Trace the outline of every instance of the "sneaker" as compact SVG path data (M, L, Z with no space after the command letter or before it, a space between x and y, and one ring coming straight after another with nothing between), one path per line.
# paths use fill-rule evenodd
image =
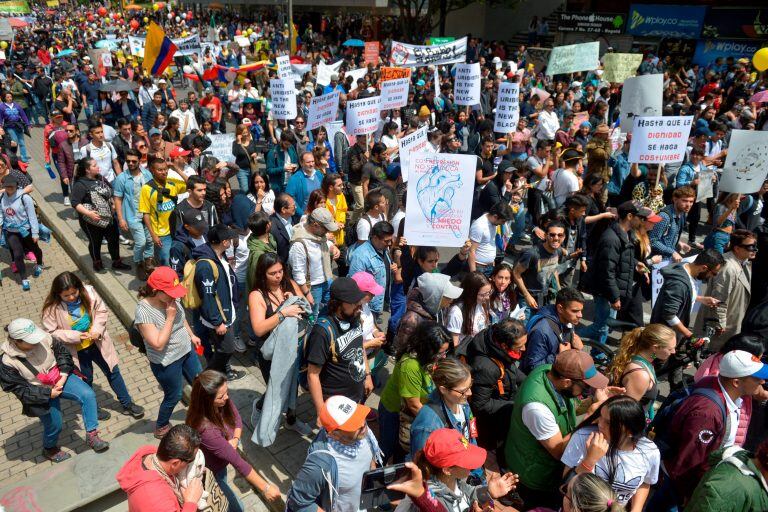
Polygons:
M34 268L33 272L33 276L35 277L39 277L42 273L43 270L41 265L36 265Z
M129 415L136 419L140 419L143 418L145 413L144 408L132 402L128 407L123 406L122 414Z
M71 454L65 452L58 447L56 447L49 449L43 449L43 456L48 460L54 463L59 463L71 458Z
M71 201L69 197L65 197L63 202L65 206L71 206Z
M154 431L154 437L157 439L161 439L167 434L171 427L171 426L172 425L168 424L163 427L156 427Z
M111 414L106 410L98 407L97 412L97 417L99 421L106 421L110 419L111 418Z
M113 270L131 270L132 268L131 266L121 261L114 261L111 266Z
M36 257L33 252L29 252L25 254L25 260L35 263L37 262Z
M131 245L133 242L131 240L127 239L121 234L120 236L119 234L119 243L123 245Z
M246 375L246 372L244 371L231 370L226 373L227 382L228 381L230 382L238 380L242 378Z
M290 430L296 432L300 435L307 437L311 436L313 432L312 428L306 423L296 418L294 423L292 424L287 423L287 421L284 421L283 425L286 430Z
M24 279L23 281L22 279L22 290L25 291L30 291L31 287L30 283L28 279Z
M109 443L100 438L98 434L98 430L94 430L87 433L86 438L86 442L88 446L98 453L105 451L109 448Z

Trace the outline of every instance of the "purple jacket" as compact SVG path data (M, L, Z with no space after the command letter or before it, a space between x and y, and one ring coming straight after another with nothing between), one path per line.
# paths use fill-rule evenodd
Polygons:
M249 474L252 469L251 465L241 457L237 450L230 445L228 441L233 438L233 433L236 428L242 428L242 419L236 407L229 402L235 417L235 429L227 427L225 432L221 430L216 426L207 422L202 426L199 432L201 439L201 448L205 457L206 467L214 473L217 473L228 466L231 463L238 473L245 477Z
M24 126L29 126L29 121L23 108L14 102L10 105L4 103L0 103L0 125L4 126L9 125L23 123Z

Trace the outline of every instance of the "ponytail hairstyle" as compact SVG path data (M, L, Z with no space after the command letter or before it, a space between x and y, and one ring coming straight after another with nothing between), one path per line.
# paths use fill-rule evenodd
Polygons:
M627 366L630 362L632 357L640 352L660 346L666 343L669 338L675 335L674 331L670 328L661 324L651 324L645 327L638 327L625 334L621 340L620 347L608 371L608 377L612 383L619 385Z
M572 512L619 512L625 509L623 508L618 501L617 497L609 484L593 473L583 473L575 476L572 481L569 488L571 505Z
M452 389L471 376L471 371L468 365L461 361L452 357L437 361L433 366L431 372L431 376L434 383L437 388L443 387L447 389Z

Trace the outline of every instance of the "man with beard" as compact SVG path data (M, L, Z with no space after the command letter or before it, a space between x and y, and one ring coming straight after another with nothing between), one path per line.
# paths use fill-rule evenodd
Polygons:
M345 277L340 277L333 281L330 291L330 298L327 315L320 315L307 340L306 354L308 365L307 374L309 390L319 418L323 418L325 400L334 395L342 395L357 403L363 403L373 389L373 383L363 347L363 333L360 317L362 306L361 302L365 296L353 279Z
M621 392L622 388L607 388L608 379L595 368L593 359L585 352L575 348L561 351L552 364L543 364L534 369L522 384L516 398L505 446L505 455L508 469L519 476L517 491L525 503L544 507L557 508L562 498L552 491L562 482L563 466L560 460L572 432L577 428L576 416L607 399L609 395ZM575 398L590 391L594 390L592 397L580 403Z

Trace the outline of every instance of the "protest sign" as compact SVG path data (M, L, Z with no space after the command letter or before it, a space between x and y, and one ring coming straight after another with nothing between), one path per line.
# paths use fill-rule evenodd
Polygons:
M574 135L578 131L580 127L584 122L588 122L590 117L589 112L585 111L574 113L574 116L571 127L571 134Z
M519 117L519 83L502 82L499 87L499 90L494 121L494 132L505 133L515 132Z
M335 121L337 117L340 93L338 90L321 96L313 97L310 103L308 111L307 129L313 130L325 124Z
M544 103L551 95L550 93L543 89L535 87L534 86L531 90L530 94L531 96L536 95L538 96L540 101L539 102L540 105Z
M603 80L613 83L623 83L627 78L635 76L636 72L642 61L642 54L608 53L603 56L603 65L604 67Z
M372 41L370 42L365 42L364 51L363 55L365 64L371 63L375 66L379 64L379 50L380 46L378 41Z
M406 78L410 79L411 73L411 68L386 67L380 67L380 81L384 82L385 81L398 79L402 78Z
M623 85L620 112L620 126L625 133L633 133L633 117L647 117L658 116L662 114L663 74L654 74L627 78Z
M660 263L654 264L651 270L652 298L652 307L654 306L665 279L661 273L661 269L662 269L670 264L671 260L665 260ZM691 256L682 259L681 263L692 263L696 258L696 256ZM697 290L697 294L699 294L701 289L701 281L695 280Z
M236 36L235 35L234 40L238 45L239 46L243 48L250 46L250 41L247 37L243 36Z
M396 66L417 66L443 64L463 63L466 59L467 43L467 36L461 39L443 44L427 46L419 45L415 45L394 41L392 43L392 48L390 56L390 63Z
M327 139L332 146L335 140L335 137L338 132L343 130L344 121L334 121L325 125L327 135Z
M278 120L292 120L297 117L296 92L293 80L289 78L287 79L270 79L270 88L272 100L272 108L271 112L274 118Z
M343 61L341 60L332 65L327 65L321 61L318 65L317 84L319 85L326 86L330 84L330 79L332 74L338 74L340 68Z
M345 78L351 76L353 80L352 81L352 85L350 91L357 89L358 85L358 80L366 76L368 72L367 68L364 67L362 68L346 71Z
M657 116L655 117L634 117L634 123L632 140L628 159L630 163L670 163L681 162L684 158L694 116L684 116L670 117Z
M131 55L141 57L143 57L144 50L145 38L142 37L128 36L129 47Z
M375 96L347 102L346 121L346 128L348 134L355 135L366 135L375 132L378 126L381 96Z
M207 134L206 136L211 140L211 144L206 151L206 153L210 154L221 161L229 162L233 162L235 159L232 153L232 148L235 138L235 134L232 133L228 134Z
M101 54L101 62L103 67L105 68L109 68L113 67L111 52L106 52Z
M527 56L526 62L528 63L528 66L533 65L536 72L540 72L548 62L551 49L549 48L542 48L534 47L526 49L525 53Z
M421 152L412 155L410 160L404 236L410 240L418 240L420 244L441 247L461 247L468 237L471 220L470 216L474 189L477 157L473 155L430 153Z
M288 55L277 56L276 60L278 69L278 77L281 79L292 79L292 72L290 60L290 56Z
M172 42L177 46L177 50L174 56L188 56L195 53L202 54L202 44L198 35L195 35L183 38L172 39ZM130 51L133 56L143 57L146 39L144 37L128 36L128 39Z
M401 167L401 175L404 183L408 181L408 173L410 158L410 154L420 152L427 146L428 142L427 134L428 128L425 126L412 133L399 139L399 155Z
M761 187L768 171L768 132L749 130L732 130L728 151L718 190L726 192L749 194L757 192Z
M572 73L580 71L588 71L596 69L599 64L599 42L593 42L561 46L554 47L550 53L547 68L547 75L551 76L554 75Z
M454 86L454 101L455 105L468 106L476 105L480 103L481 86L481 75L479 62L471 64L458 64L455 68L456 72Z
M714 197L713 180L715 171L707 168L703 168L698 175L699 181L697 188L697 193L696 202L702 202L710 198Z
M403 107L407 104L407 100L410 84L410 80L406 78L391 80L381 83L381 110L388 110Z

